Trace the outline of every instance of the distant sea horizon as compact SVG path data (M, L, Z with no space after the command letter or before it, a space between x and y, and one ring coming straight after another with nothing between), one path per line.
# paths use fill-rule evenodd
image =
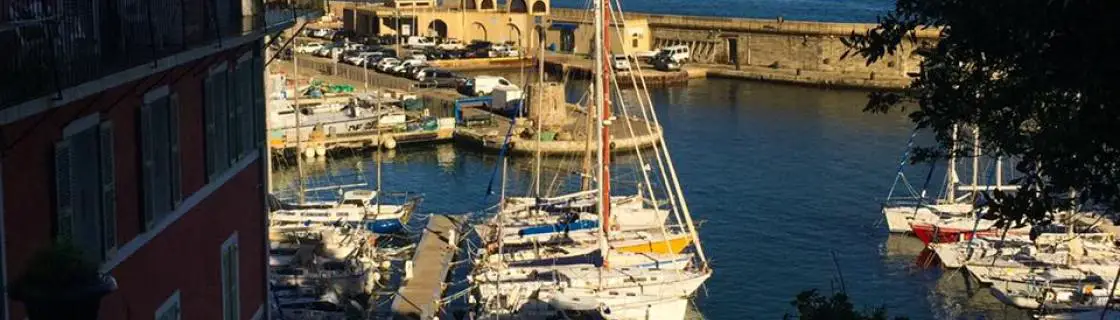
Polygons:
M769 19L781 17L786 20L794 20L832 22L852 22L875 23L877 17L894 8L895 1L891 0L621 0L623 11L645 13L682 15ZM588 8L591 0L552 0L553 6L564 8Z

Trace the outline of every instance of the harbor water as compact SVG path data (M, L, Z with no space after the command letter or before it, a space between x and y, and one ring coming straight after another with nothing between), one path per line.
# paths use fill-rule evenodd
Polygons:
M623 11L660 14L772 19L779 17L789 20L800 20L834 22L876 22L876 16L894 7L894 1L887 0L724 0L689 1L670 0L620 0ZM577 8L587 8L590 0L553 0L553 5L558 7Z
M712 79L691 81L687 86L651 89L693 216L700 221L700 235L716 272L696 303L707 319L776 319L795 311L790 303L800 291L816 288L825 293L846 290L858 308L886 306L890 314L917 319L969 318L1018 319L1023 315L997 302L986 290L968 282L965 274L916 265L923 245L917 239L888 236L878 204L886 195L913 127L903 113L882 115L862 113L866 92L834 91L762 83ZM480 210L495 203L501 188L497 153L451 144L404 147L383 154L384 190L421 192L425 196L421 213L461 213ZM360 173L365 181L374 183L375 157L369 152L339 156L306 165L304 169L320 182ZM545 188L579 183L570 173L579 169L580 159L561 158L544 161L541 181ZM526 194L534 175L532 158L511 158L507 193ZM615 180L621 192L634 189L636 156L618 156ZM281 169L274 179L277 185L293 183L294 169ZM578 100L587 83L569 82L569 100ZM913 168L910 177L926 177L925 168Z

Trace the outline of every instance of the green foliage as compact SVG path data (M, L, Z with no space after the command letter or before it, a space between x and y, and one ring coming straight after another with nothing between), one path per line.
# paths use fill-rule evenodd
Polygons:
M67 291L73 288L98 284L102 281L96 265L84 258L80 249L67 242L55 244L40 251L31 259L24 274L13 283L10 291L15 299L20 299L30 297L41 297Z
M988 155L1017 156L1025 163L1016 169L1026 176L1017 183L1022 185L1020 193L988 193L990 217L1000 219L1001 225L1048 224L1052 211L1068 209L1075 205L1095 205L1110 213L1120 206L1120 60L1120 24L1116 20L1120 1L1078 0L898 0L895 10L881 17L878 26L864 34L854 34L844 41L851 50L871 63L889 54L900 53L905 43L917 43L912 32L918 28L938 28L941 36L936 43L915 50L924 60L909 89L902 92L883 92L871 94L865 112L885 112L918 106L908 114L919 127L934 132L939 145L922 147L920 162L948 154L953 125L979 127L983 149ZM956 150L961 156L969 156L969 150ZM970 136L971 131L962 131L962 136Z
M796 316L787 314L782 318L789 320L795 319L808 320L888 320L885 306L863 311L856 311L846 294L839 292L828 298L821 295L816 289L801 292L790 304L796 308L798 313ZM899 317L895 320L902 320L907 319Z

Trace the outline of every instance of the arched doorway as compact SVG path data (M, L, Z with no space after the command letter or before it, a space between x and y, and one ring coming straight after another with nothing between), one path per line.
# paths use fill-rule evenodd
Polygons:
M522 43L521 30L516 25L512 24L507 24L508 32L506 36L506 41L512 42L519 49L523 47Z
M479 8L483 10L494 9L494 0L482 0Z
M461 0L464 1L463 7L468 10L473 10L477 9L477 0Z
M509 0L510 4L509 11L512 13L528 13L528 8L525 0Z
M542 13L547 12L547 6L544 1L540 0L538 0L533 4L532 11L534 13Z
M429 36L432 36L442 38L446 38L448 34L448 27L446 23L440 19L436 19L431 22L428 26L427 32Z
M484 25L478 22L473 22L470 31L470 40L474 40L489 41L486 29Z

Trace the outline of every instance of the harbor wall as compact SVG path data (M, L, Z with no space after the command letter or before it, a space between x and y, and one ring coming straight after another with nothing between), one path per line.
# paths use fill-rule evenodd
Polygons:
M932 45L937 40L938 30L920 30L916 33L918 44L905 43L896 54L887 56L875 63L867 65L865 59L855 56L840 59L848 48L839 40L854 33L862 34L876 25L861 23L840 23L732 18L626 13L625 19L640 19L647 22L652 34L652 48L674 45L686 45L690 47L694 61L698 63L729 65L752 66L799 71L814 71L865 77L872 79L876 77L891 77L904 78L908 72L917 72L921 57L913 52L920 45ZM577 21L587 19L586 10L562 8L552 8L552 20Z

